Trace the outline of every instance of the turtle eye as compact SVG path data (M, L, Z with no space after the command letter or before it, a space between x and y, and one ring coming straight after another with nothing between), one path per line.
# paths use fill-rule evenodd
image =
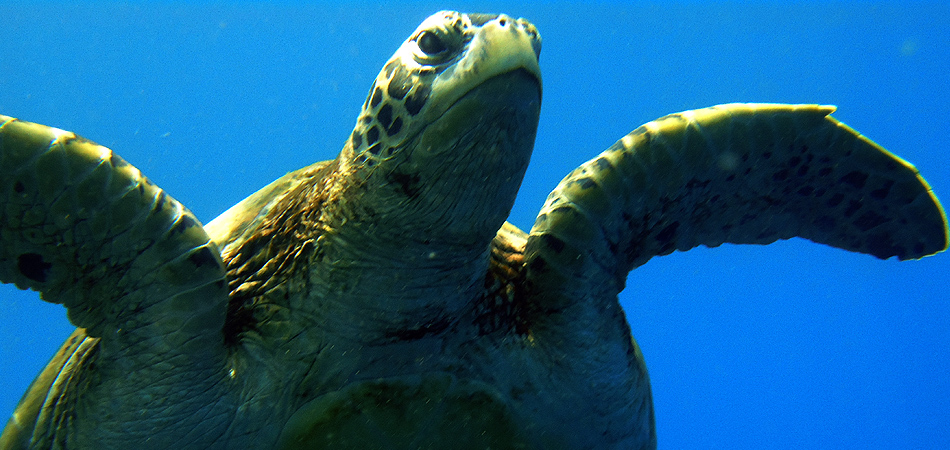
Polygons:
M448 62L459 55L465 49L466 37L466 26L455 13L442 16L430 16L431 23L424 22L407 43L410 47L415 62L424 66L437 66Z
M444 52L448 49L442 39L434 33L429 31L424 31L417 37L417 44L420 50L429 56L434 56Z

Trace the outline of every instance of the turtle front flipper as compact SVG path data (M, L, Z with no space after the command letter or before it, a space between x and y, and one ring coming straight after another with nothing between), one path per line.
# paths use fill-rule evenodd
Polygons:
M605 272L619 293L628 272L655 256L704 245L714 247L724 243L765 244L797 236L847 250L870 254L879 258L916 259L945 250L948 244L947 218L935 195L913 166L831 117L834 107L810 105L731 104L673 114L641 126L595 158L569 174L549 196L531 232L526 248L529 270L533 265L532 282L542 284L557 272L556 278L589 280L595 272Z
M123 433L108 428L126 426L137 419L122 415L136 410L150 426L163 431L162 423L181 419L191 396L194 403L215 392L208 384L221 382L226 352L222 334L228 296L224 268L217 250L193 214L108 149L64 131L0 116L0 281L39 291L44 300L65 305L70 321L98 340L94 351L84 352L83 361L58 374L62 379L79 380L85 392L55 392L54 398L28 397L23 401L45 401L40 417L56 408L60 417L49 417L50 423L38 423L32 439L62 440L67 428L79 434L70 440L101 434L119 437ZM86 416L63 404L81 404ZM108 415L93 417L108 410Z
M555 364L565 364L588 388L583 395L610 412L601 421L627 421L629 430L641 430L642 436L630 435L629 441L655 448L649 383L642 355L630 336L629 327L617 299L629 271L656 256L703 245L714 247L727 242L765 244L797 236L848 250L869 253L879 258L917 259L947 249L947 221L943 209L915 168L828 115L834 108L811 105L749 105L735 104L679 113L643 125L567 176L548 197L525 244L525 283L530 343L546 348Z

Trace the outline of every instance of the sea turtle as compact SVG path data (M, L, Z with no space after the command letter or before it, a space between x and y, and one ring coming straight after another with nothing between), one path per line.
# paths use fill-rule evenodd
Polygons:
M673 114L641 126L565 178L550 195L529 234L505 222L531 154L540 107L539 33L528 21L507 16L442 12L427 18L380 71L340 156L284 175L206 225L110 150L64 131L0 116L0 280L40 291L45 300L65 305L76 330L27 392L0 439L1 448L655 448L651 393L644 361L617 300L628 272L656 255L727 242L764 244L795 236L879 257L918 258L947 249L947 221L941 206L915 168L829 116L834 108L814 105L733 104Z

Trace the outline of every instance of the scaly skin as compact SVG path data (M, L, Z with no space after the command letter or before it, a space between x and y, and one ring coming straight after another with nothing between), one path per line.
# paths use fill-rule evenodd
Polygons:
M539 34L529 22L508 17L441 12L427 19L380 71L340 156L287 174L203 227L183 207L110 151L63 131L0 116L0 280L40 291L44 300L64 304L77 330L27 392L0 440L0 449L21 448L283 448L415 449L420 448L656 448L650 378L617 299L629 271L657 255L727 242L763 244L795 236L879 257L918 258L947 249L947 216L915 168L829 116L832 108L809 105L726 105L671 115L642 126L566 177L550 196L529 235L506 222L532 150L540 106Z

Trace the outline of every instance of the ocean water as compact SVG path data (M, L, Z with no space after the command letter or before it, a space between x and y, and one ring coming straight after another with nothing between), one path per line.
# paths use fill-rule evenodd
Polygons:
M675 5L470 2L375 6L359 3L300 5L149 3L115 4L71 2L56 7L47 3L0 5L0 113L73 131L112 148L206 221L289 170L334 157L347 137L373 78L392 53L426 16L442 8L505 13L533 20L543 37L544 100L535 153L510 221L528 230L545 196L564 175L640 124L667 113L736 101L835 104L837 117L917 166L943 201L950 202L950 120L950 7L946 4L796 4L738 2L720 6L686 2ZM884 261L795 239L765 246L702 248L658 258L632 272L620 300L651 368L660 449L748 448L950 449L950 253L911 262ZM37 294L2 285L0 295L0 416L7 417L28 385L71 331L62 308L39 301Z

